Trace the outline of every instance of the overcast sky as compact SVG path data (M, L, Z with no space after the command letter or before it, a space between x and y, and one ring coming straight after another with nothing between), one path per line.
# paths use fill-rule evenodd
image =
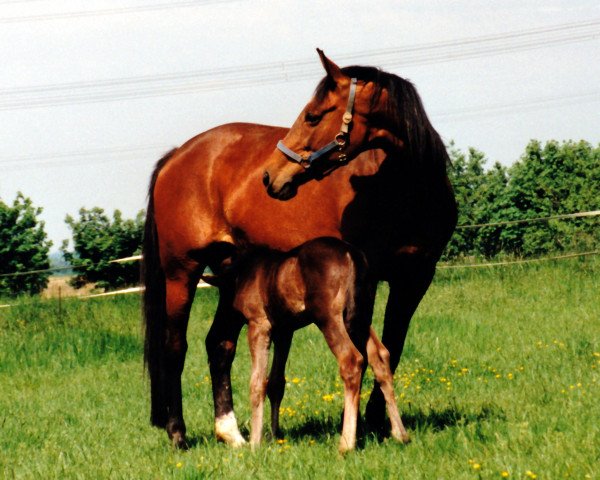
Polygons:
M66 214L77 215L79 208L99 206L111 213L118 208L129 218L144 207L149 176L154 163L166 151L198 133L225 122L242 121L290 126L322 76L314 47L319 47L342 66L356 63L381 67L415 82L435 127L446 141L454 140L460 148L477 147L493 161L509 165L518 159L529 139L586 140L596 145L600 140L600 4L599 0L493 1L455 0L304 1L218 0L206 1L125 0L121 1L0 0L0 199L11 204L19 190L44 209L42 217L55 249L71 234L64 222Z

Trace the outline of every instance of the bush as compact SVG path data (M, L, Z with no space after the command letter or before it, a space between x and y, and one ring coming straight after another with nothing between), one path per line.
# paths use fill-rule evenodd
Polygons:
M31 200L19 192L11 207L0 199L0 276L0 291L0 295L16 296L23 293L32 295L39 293L46 287L48 282L49 272L41 272L15 276L11 274L48 269L50 265L48 255L52 242L47 239L43 221L37 219L43 209L34 207Z
M563 142L549 141L543 146L537 141L531 141L519 161L509 168L496 164L489 170L485 170L486 159L483 153L471 148L467 156L450 144L450 156L453 162L448 174L454 187L459 209L459 225L473 225L554 216L570 213L600 209L600 147L593 147L587 142ZM559 251L578 251L596 248L600 242L600 235L596 218L532 222L509 225L472 228L458 228L446 250L446 259L461 255L491 257L501 253L519 256L541 255Z
M144 221L144 212L139 212L135 219L123 219L120 211L116 210L113 215L112 221L104 213L103 209L96 207L89 210L82 208L79 212L79 221L68 215L65 221L72 230L74 251L68 251L68 240L63 241L61 250L65 259L73 266L76 274L71 284L78 289L87 283L95 283L99 288L112 289L139 284L139 262L120 264L111 262L111 260L140 254Z

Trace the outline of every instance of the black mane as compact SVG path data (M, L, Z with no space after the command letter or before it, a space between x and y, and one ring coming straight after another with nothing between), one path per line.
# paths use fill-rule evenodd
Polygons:
M407 156L407 160L417 166L427 167L438 173L445 174L449 159L445 146L438 133L430 123L417 90L411 82L396 75L381 70L375 67L357 66L350 66L341 69L344 75L366 82L373 82L377 87L371 101L371 107L379 102L383 90L388 91L388 99L385 106L385 119L386 127L405 142ZM315 90L315 97L321 101L332 87L329 77L324 77Z

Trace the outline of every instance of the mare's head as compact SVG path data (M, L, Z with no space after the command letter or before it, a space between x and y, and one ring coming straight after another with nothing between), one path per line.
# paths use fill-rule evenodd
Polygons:
M439 136L431 126L415 89L411 83L397 76L372 67L352 67L340 68L317 49L326 74L317 87L313 97L302 111L288 132L267 160L263 182L270 196L284 201L294 196L300 184L348 163L363 151L379 147L389 154L397 156L406 149L409 156L424 157L426 145L432 142L441 145L444 168L447 157Z

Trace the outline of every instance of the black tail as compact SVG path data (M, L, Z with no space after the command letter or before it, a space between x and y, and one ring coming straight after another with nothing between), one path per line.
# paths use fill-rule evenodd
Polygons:
M149 373L151 388L151 422L154 426L165 428L167 419L166 389L164 383L164 354L166 319L166 296L165 275L160 263L158 237L154 215L154 191L156 180L161 169L172 156L176 150L172 150L163 157L157 164L152 175L149 189L148 202L142 251L143 257L141 274L142 282L145 287L143 299L144 328L145 332L144 361Z

